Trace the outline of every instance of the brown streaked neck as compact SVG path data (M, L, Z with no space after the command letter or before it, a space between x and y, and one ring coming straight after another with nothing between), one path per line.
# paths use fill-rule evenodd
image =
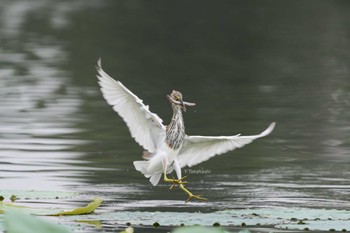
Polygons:
M172 102L173 114L170 124L167 126L166 131L166 142L169 147L175 150L179 149L182 145L184 140L185 134L185 129L183 117L182 112L182 108L180 105L174 104Z
M172 123L182 123L183 126L184 124L184 123L182 111L182 107L180 105L174 104L170 104L172 105L173 113L170 125Z

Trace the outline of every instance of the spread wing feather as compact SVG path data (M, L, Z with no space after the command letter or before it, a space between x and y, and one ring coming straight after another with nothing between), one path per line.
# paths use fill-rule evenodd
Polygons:
M257 135L249 136L243 136L239 135L231 136L186 136L185 139L184 145L180 151L178 157L179 162L181 167L189 166L190 167L205 161L215 156L235 149L240 148L256 139L263 137L271 133L275 126L275 124L273 121L266 130L261 133Z
M148 106L144 105L142 100L140 99L128 89L120 82L115 80L105 73L101 67L101 62L99 59L97 67L98 74L97 76L102 93L108 104L112 105L115 112L116 112L120 115L127 125L130 131L131 135L135 140L138 143L143 147L150 152L156 151L157 143L161 142L160 137L164 136L165 132L165 127L162 123L162 119L157 115L151 112Z

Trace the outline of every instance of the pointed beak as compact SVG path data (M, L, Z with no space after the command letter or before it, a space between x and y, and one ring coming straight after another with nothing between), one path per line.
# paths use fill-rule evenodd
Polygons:
M183 111L187 112L186 111L186 106L192 107L196 105L195 103L187 102L186 102L182 100L180 100L180 103L182 107Z
M183 101L182 99L178 101L173 99L168 95L167 96L168 100L173 103L181 106L184 112L185 110L186 112L186 106L190 106L191 107L196 105L195 103L187 102Z
M194 103L182 101L182 104L185 106L190 106L191 107L197 105Z

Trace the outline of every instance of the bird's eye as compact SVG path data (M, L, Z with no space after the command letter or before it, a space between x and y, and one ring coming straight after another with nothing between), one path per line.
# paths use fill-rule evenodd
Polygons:
M177 101L181 99L180 98L179 96L175 96L175 98Z

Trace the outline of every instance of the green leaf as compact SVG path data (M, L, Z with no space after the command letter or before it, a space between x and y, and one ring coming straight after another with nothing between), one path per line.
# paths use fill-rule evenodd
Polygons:
M88 214L92 213L95 209L99 207L99 205L103 202L102 199L96 198L91 202L87 205L88 206L78 208L68 211L63 211L57 212L58 210L43 208L35 208L24 206L20 206L13 203L5 203L0 201L0 214L1 214L8 211L15 210L19 210L23 213L32 214L42 216L52 216L73 215L77 215Z
M27 207L23 206L16 205L13 203L5 203L1 201L0 202L0 213L4 213L3 212L13 209L12 210L14 209L25 208Z
M70 233L70 231L65 227L60 225L56 225L40 219L34 217L26 214L20 213L16 211L7 211L4 216L4 225L7 233L26 233L30 232L41 233Z
M58 213L52 214L47 214L47 216L54 216L71 215L76 215L89 214L96 210L95 209L99 207L103 201L102 199L96 198L91 202L87 205L88 206L78 208L68 211L63 211Z
M102 228L102 224L100 220L75 220L75 222L79 223L83 223L87 224L92 225L96 228Z

